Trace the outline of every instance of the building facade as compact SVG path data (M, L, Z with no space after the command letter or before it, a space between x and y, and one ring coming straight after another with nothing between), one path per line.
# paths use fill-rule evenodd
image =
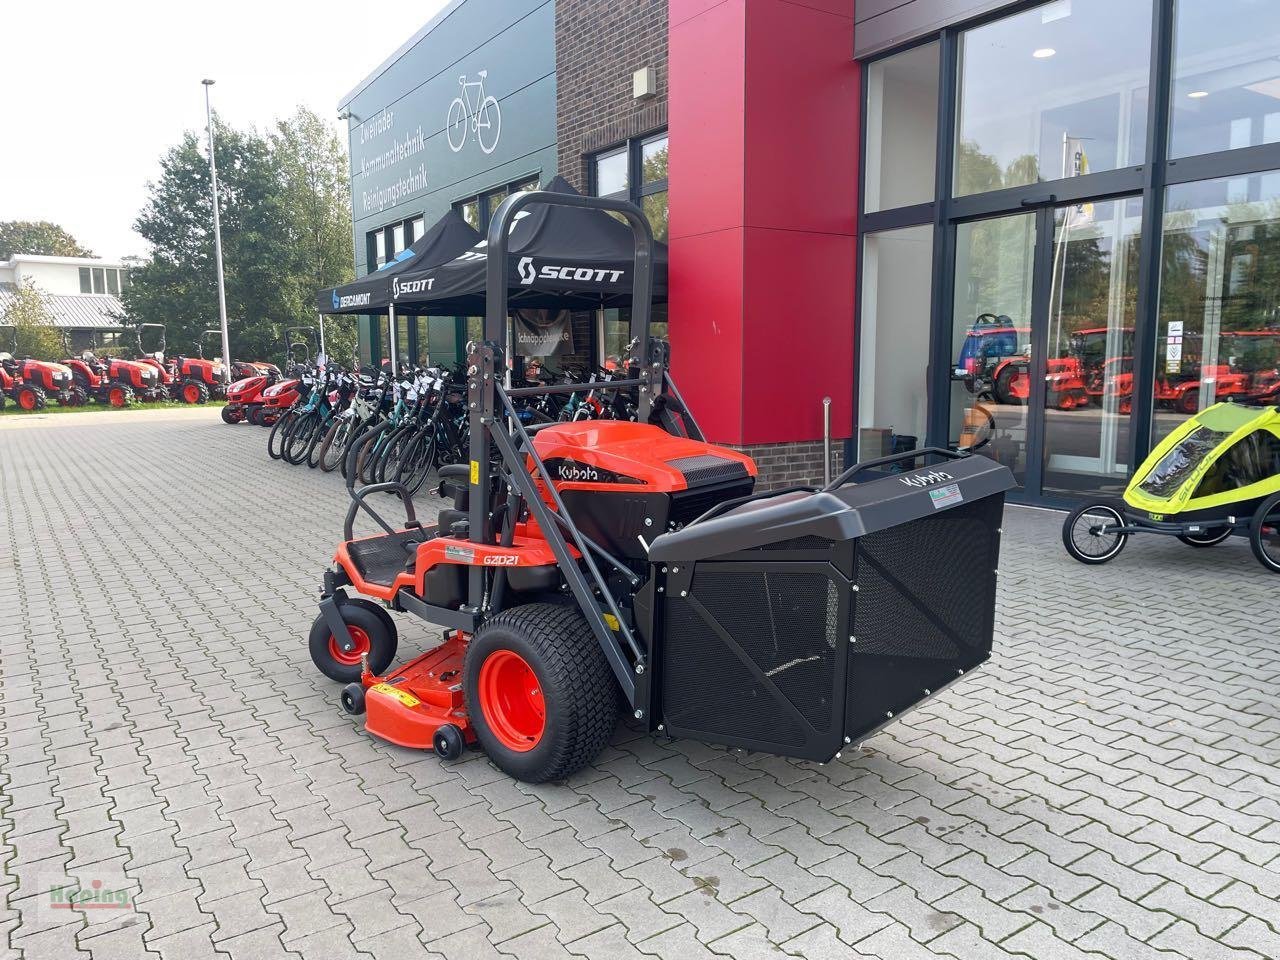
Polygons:
M4 314L20 285L31 284L43 294L53 323L61 332L69 352L119 346L126 331L118 321L124 311L119 296L129 283L128 265L122 261L88 258L15 254L7 261L0 261L0 317ZM0 334L0 350L7 350L5 335Z
M1010 465L1020 485L1017 499L1054 505L1122 489L1135 464L1180 421L1213 402L1266 389L1280 379L1280 60L1280 5L1266 0L640 0L558 0L545 8L555 74L554 150L559 171L583 190L632 198L670 243L669 337L680 388L712 438L753 452L770 484L819 479L825 409L840 452L865 459L926 445L976 448ZM618 348L619 316L596 318L602 355Z

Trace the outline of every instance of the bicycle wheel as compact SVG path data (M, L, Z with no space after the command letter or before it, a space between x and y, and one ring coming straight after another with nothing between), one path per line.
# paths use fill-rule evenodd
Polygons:
M322 445L319 456L319 466L324 473L332 472L342 461L348 439L351 435L353 429L354 421L348 417L338 418L327 433Z
M282 456L284 442L296 417L295 411L287 410L276 418L268 437L268 452L271 459L279 460Z
M400 427L389 436L385 443L376 468L376 482L381 483L386 481L388 477L396 478L407 448L417 430L417 424L411 424Z
M308 467L314 469L319 465L322 453L322 444L330 438L339 421L335 420L327 424L322 418L313 432L309 442L305 458Z
M283 455L284 460L293 465L298 465L305 459L311 438L319 423L319 414L313 411L302 415L296 422L285 441Z
M376 456L380 449L378 445L390 426L389 421L384 421L365 433L363 440L358 445L354 445L348 456L348 484L353 485L356 481L366 484L371 483L371 469L376 461Z
M352 431L348 436L341 454L340 465L340 470L344 479L348 478L349 461L351 452L362 443L368 432L372 429L373 421L355 423Z
M404 456L396 476L397 481L403 483L413 496L423 487L435 466L436 452L438 448L437 431L429 427L417 433Z

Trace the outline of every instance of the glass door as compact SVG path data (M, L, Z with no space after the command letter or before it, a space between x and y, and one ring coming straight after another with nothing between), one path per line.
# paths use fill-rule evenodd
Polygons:
M1053 499L1122 492L1128 472L1141 209L1140 197L1045 207L1023 213L956 224L949 437L953 447L975 450L1008 466L1028 499Z
M1060 206L1051 210L1053 235L1047 310L1043 320L1046 329L1043 403L1041 495L1052 498L1122 494L1128 475L1130 416L1133 403L1133 350L1138 285L1141 197Z
M1028 418L1028 368L1032 361L1032 324L1038 225L1035 211L956 224L955 231L955 263L951 349L949 435L951 446L977 451L1010 467L1020 487L1027 487L1032 424Z

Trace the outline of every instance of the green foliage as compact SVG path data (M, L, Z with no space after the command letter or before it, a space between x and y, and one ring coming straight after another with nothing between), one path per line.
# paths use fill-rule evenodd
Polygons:
M21 358L29 357L39 360L55 361L61 358L63 349L61 338L57 329L53 324L53 317L44 295L30 280L24 280L16 287L15 298L0 318L0 326L7 328L0 342L0 350L12 350L13 356Z
M348 281L352 275L350 252L350 214L345 155L333 130L311 112L302 108L268 135L232 129L214 118L227 309L233 358L281 360L284 327L316 325L314 298L318 289ZM203 331L219 327L207 142L190 130L162 160L160 179L149 185L150 197L134 226L152 247L150 263L131 272L131 286L121 295L129 323L166 323L169 353L194 353ZM355 342L354 321L343 325L326 323L326 334ZM217 336L206 340L207 353L217 353Z
M93 257L93 252L81 246L62 226L46 221L0 221L0 260L6 260L15 254L79 257Z

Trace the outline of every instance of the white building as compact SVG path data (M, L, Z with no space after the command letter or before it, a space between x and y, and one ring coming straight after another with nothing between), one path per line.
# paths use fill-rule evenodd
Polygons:
M95 347L117 345L124 330L116 318L124 313L119 294L129 285L128 266L124 261L90 258L15 254L7 261L0 261L0 315L8 308L20 283L29 281L45 294L56 326L64 331L72 352Z

